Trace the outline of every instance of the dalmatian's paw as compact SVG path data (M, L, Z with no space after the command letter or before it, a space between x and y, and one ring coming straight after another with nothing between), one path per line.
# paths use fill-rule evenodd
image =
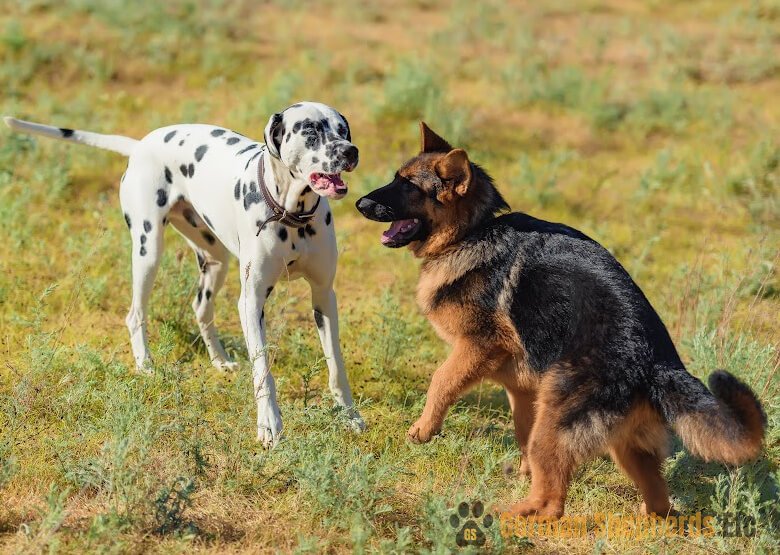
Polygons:
M215 369L224 372L233 372L239 370L239 363L234 361L227 360L213 359L212 363Z
M144 359L146 360L136 362L136 372L140 374L146 375L150 375L154 374L154 366L151 358Z
M365 431L366 425L360 414L354 409L350 411L348 423L352 431L356 433L361 433Z
M282 436L282 423L281 416L277 407L267 407L258 417L258 423L257 438L266 449L270 449L277 445Z

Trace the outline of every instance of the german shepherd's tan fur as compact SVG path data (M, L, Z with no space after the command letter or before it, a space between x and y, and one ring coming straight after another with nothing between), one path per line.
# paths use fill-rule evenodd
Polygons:
M422 262L416 300L442 339L453 347L449 357L433 375L422 415L409 429L408 436L413 442L427 442L440 431L448 409L468 388L482 380L489 379L505 387L512 411L517 441L524 455L520 471L532 477L530 495L511 508L518 515L562 516L568 484L578 464L605 451L636 484L644 498L643 512L667 515L672 509L661 466L668 444L668 426L672 427L691 451L702 458L737 464L759 455L767 419L751 389L724 370L710 375L710 390L686 371L662 322L636 284L614 258L596 242L575 229L519 213L498 215L509 208L487 174L461 149L456 149L421 123L421 152L400 168L392 182L358 200L357 207L368 218L392 223L381 239L387 247L408 246Z

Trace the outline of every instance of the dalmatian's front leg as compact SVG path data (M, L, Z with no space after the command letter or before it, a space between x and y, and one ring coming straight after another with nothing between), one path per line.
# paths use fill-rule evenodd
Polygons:
M276 281L281 270L269 257L264 260L252 259L241 259L241 269L242 289L238 305L239 313L247 345L249 359L252 364L254 395L257 407L257 438L266 447L272 447L278 442L282 431L282 421L277 401L275 383L268 362L264 315L263 309L267 292Z
M365 429L365 424L354 405L350 387L346 374L343 359L340 348L337 303L336 295L330 283L325 286L319 286L310 282L312 293L312 302L315 322L329 371L329 387L336 403L347 411L351 427L356 431L360 432Z

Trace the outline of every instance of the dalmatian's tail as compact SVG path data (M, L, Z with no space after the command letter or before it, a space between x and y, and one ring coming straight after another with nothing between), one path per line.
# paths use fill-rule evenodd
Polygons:
M55 127L26 121L6 116L3 119L10 128L18 131L41 135L66 141L84 144L120 153L126 156L130 156L139 141L128 137L117 135L107 135L86 131Z

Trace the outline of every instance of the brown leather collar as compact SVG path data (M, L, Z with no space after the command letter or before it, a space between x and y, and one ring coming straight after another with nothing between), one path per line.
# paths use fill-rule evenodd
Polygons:
M314 206L311 210L303 212L289 212L275 200L268 190L264 177L264 153L259 156L258 171L258 181L259 187L265 202L272 212L271 216L265 220L262 224L258 223L258 229L257 236L261 232L268 223L277 221L288 227L299 228L303 227L313 219L322 197L318 196Z

